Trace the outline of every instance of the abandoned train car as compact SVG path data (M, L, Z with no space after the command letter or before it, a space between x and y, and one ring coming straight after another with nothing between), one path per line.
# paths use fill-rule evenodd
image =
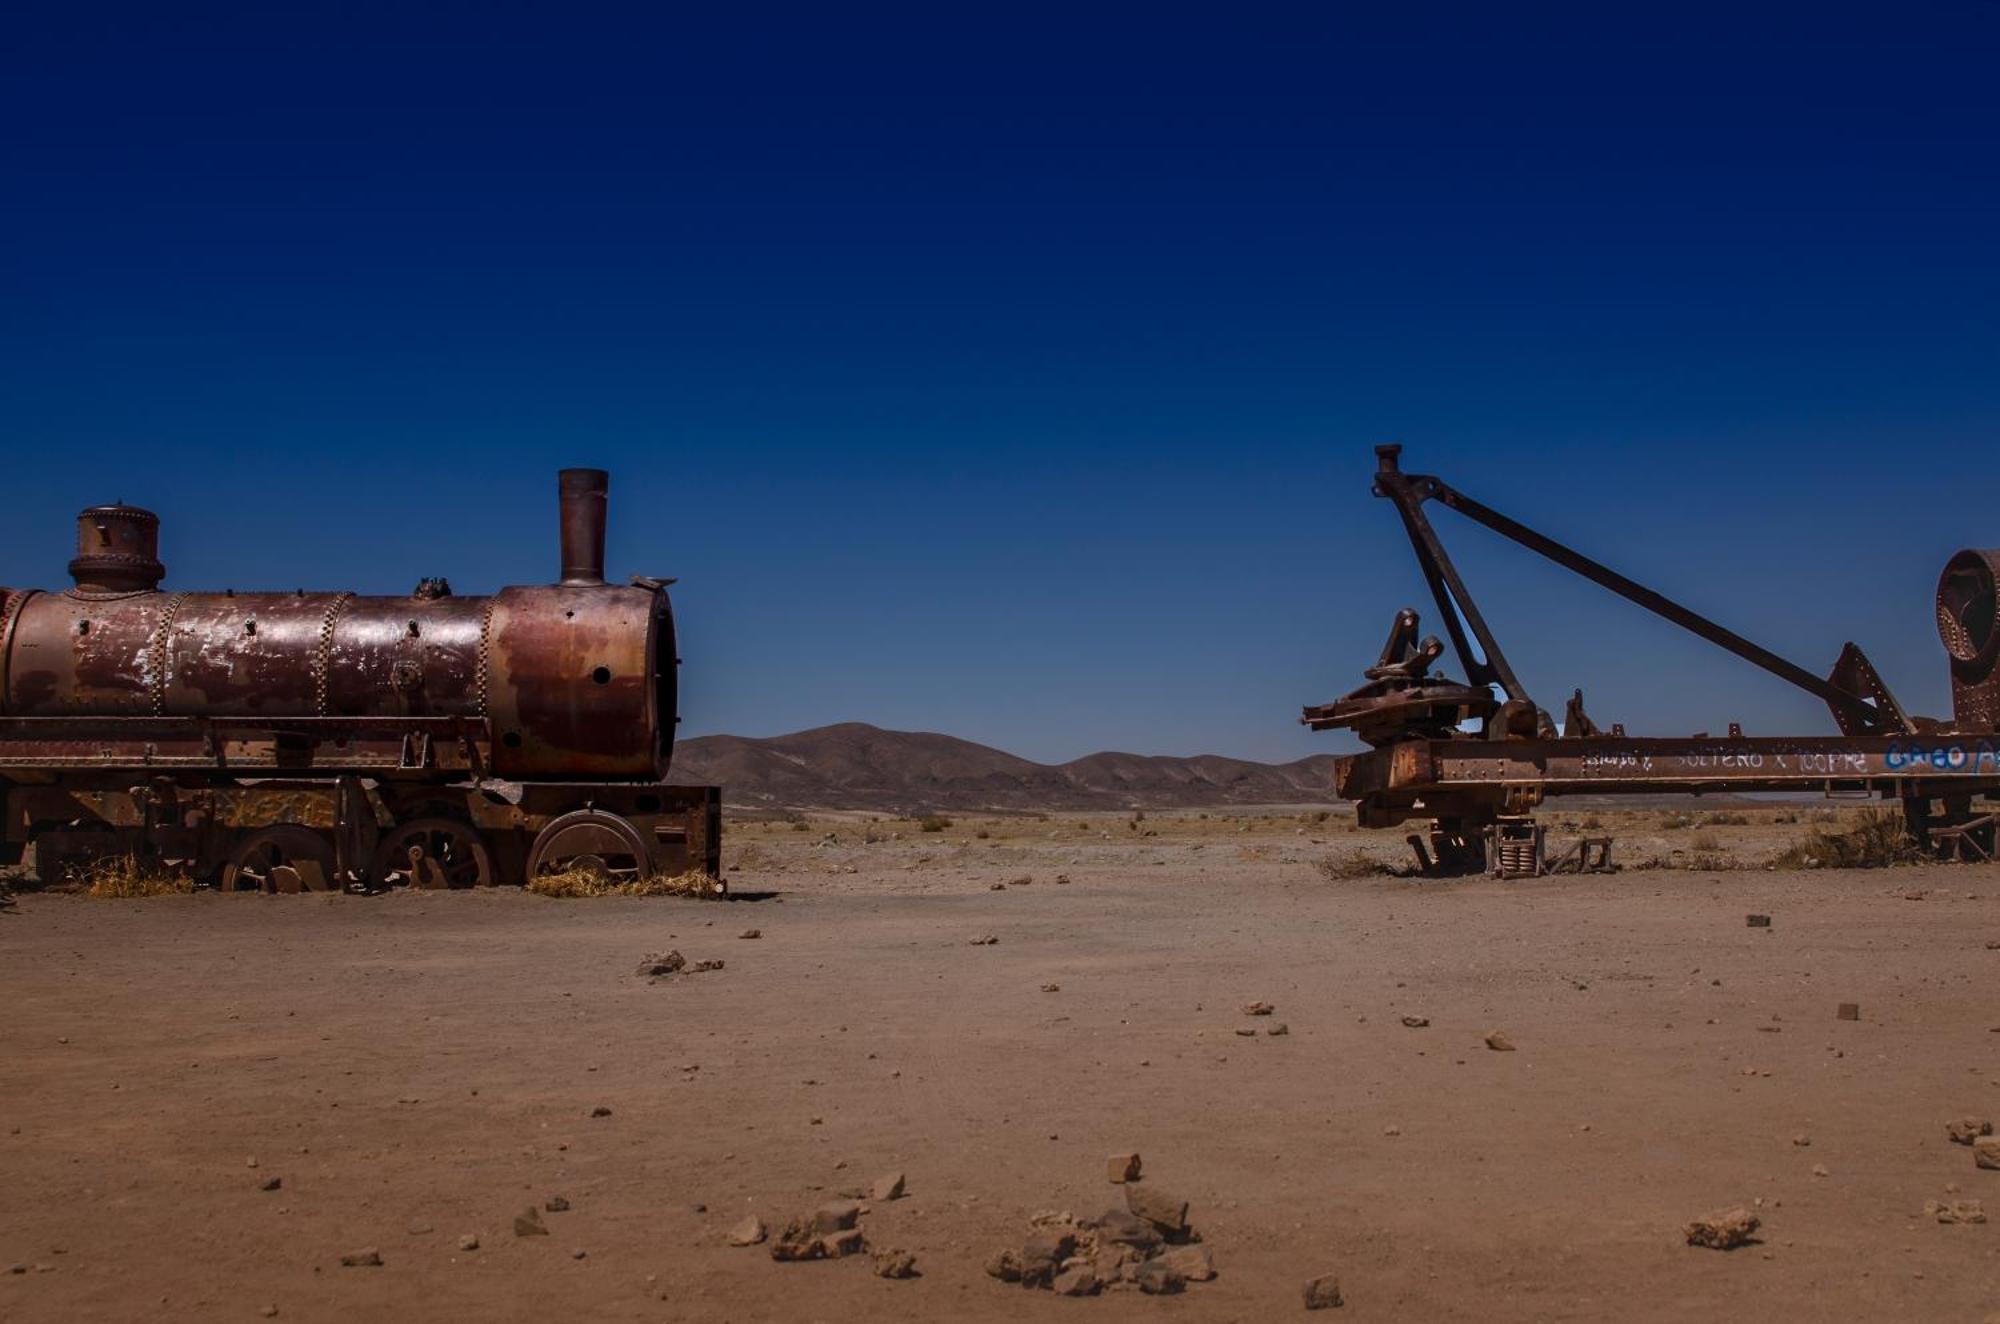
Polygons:
M572 468L559 473L561 577L554 585L507 587L489 596L455 596L443 579L423 579L407 597L305 592L163 591L157 517L121 503L82 511L67 590L0 589L0 863L17 864L32 844L37 874L50 882L126 856L173 866L228 893L390 886L456 887L523 882L534 874L586 866L616 877L704 871L721 891L719 789L667 784L676 719L678 657L666 581L637 576L623 586L603 580L607 474Z

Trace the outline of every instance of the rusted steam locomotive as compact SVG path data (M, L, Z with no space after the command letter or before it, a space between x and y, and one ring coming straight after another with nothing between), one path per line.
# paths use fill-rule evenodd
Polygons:
M18 864L32 842L37 872L47 882L126 856L171 865L227 892L520 883L539 873L589 866L617 878L705 871L721 891L719 789L666 784L676 718L675 632L665 581L638 576L621 586L602 578L607 474L570 468L559 475L562 576L556 585L505 588L488 597L455 597L443 579L424 579L409 596L162 591L156 516L121 504L82 511L67 591L0 589L0 863Z

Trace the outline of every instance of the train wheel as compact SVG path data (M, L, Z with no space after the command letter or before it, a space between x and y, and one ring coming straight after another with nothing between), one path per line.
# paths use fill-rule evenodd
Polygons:
M528 879L578 869L592 871L609 880L620 883L641 880L656 871L650 840L634 825L622 816L602 810L586 809L567 813L551 821L537 836L528 856L527 870Z
M419 818L391 830L376 850L371 874L378 886L402 884L423 889L455 889L493 885L493 870L490 851L475 827L458 820L441 817Z
M219 890L226 893L248 890L270 893L332 890L335 881L334 842L324 833L295 824L282 824L251 831L230 851L218 880Z

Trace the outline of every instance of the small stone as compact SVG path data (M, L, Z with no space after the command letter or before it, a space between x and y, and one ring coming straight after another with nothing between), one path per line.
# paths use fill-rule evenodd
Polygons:
M1941 1203L1928 1201L1926 1208L1940 1224L1983 1224L1988 1221L1980 1200L1966 1199ZM1932 1209L1934 1203L1937 1207Z
M1505 1033L1498 1031L1487 1033L1484 1040L1485 1044L1490 1050L1498 1052L1509 1052L1516 1051L1516 1046Z
M1017 1259L1019 1267L1019 1280L1026 1286L1039 1287L1050 1283L1061 1266L1072 1254L1075 1244L1074 1239L1069 1233L1060 1231L1041 1231L1032 1235L1024 1242Z
M422 1236L431 1234L434 1230L433 1225L419 1221L410 1224L407 1229L408 1236Z
M1107 1180L1114 1184L1121 1184L1139 1180L1142 1166L1141 1156L1137 1152L1110 1155L1106 1160Z
M1386 1137L1399 1137L1402 1133L1400 1126L1393 1124L1384 1126L1382 1134Z
M761 939L761 930L756 928L753 928L742 931L739 935L739 939L746 940L752 940Z
M542 1220L540 1211L531 1206L516 1216L513 1223L513 1229L517 1237L548 1235L548 1229Z
M1240 1037L1255 1037L1257 1033L1256 1029L1252 1027L1236 1027L1234 1033Z
M916 1277L916 1259L913 1253L899 1248L885 1248L875 1252L873 1256L873 1271L877 1277L900 1280Z
M1161 1233L1152 1223L1128 1210L1112 1208L1107 1210L1093 1221L1096 1238L1100 1244L1132 1247L1141 1252L1149 1252L1161 1243Z
M1101 1289L1102 1285L1094 1269L1083 1264L1066 1269L1056 1275L1049 1285L1056 1294L1069 1297L1084 1297L1096 1295Z
M380 1267L383 1263L379 1250L372 1248L364 1248L341 1255L340 1262L343 1267Z
M1269 1016L1276 1010L1274 1004L1264 1001L1254 1001L1243 1005L1242 1010L1245 1015L1254 1016Z
M878 1177L868 1188L868 1197L871 1202L884 1203L903 1197L905 1189L905 1175L899 1171Z
M274 1318L278 1316L279 1312L279 1308L274 1304L267 1304L260 1308L260 1315L265 1318Z
M784 1227L771 1239L769 1253L773 1261L788 1262L824 1258L827 1250L815 1233L812 1219L795 1217L788 1221Z
M1017 1251L1010 1249L1002 1249L989 1256L984 1266L985 1272L990 1276L1003 1282L1019 1282L1021 1277L1021 1260Z
M1771 928L1771 917L1766 914L1753 914L1746 915L1746 926L1754 928Z
M1266 1032L1267 1036L1274 1037L1289 1036L1289 1028L1287 1024L1280 1022L1267 1027Z
M1794 1136L1791 1143L1795 1146L1800 1147L1809 1147L1811 1143L1809 1135L1802 1133Z
M1982 1169L2000 1170L2000 1137L1988 1136L1981 1136L1975 1139L1972 1145L1976 1166Z
M268 1192L280 1190L282 1186L282 1178L278 1176L270 1176L259 1183L259 1190Z
M477 1251L480 1247L480 1241L477 1235L472 1233L468 1233L460 1236L457 1243L460 1250L466 1252Z
M1216 1274L1211 1253L1206 1247L1198 1244L1175 1247L1160 1257L1162 1261L1189 1282L1205 1282L1214 1278Z
M1040 987L1044 993L1054 993L1060 991L1060 985L1056 983L1044 983Z
M989 885L989 890L997 891L1006 890L1007 884L1000 882L995 882Z
M1963 1117L1947 1122L1947 1134L1950 1141L1957 1144L1971 1146L1980 1136L1991 1136L1994 1132L1993 1124L1988 1120L1972 1117Z
M1710 1214L1689 1223L1683 1229L1687 1245L1722 1250L1731 1250L1748 1242L1761 1225L1761 1219L1746 1208L1737 1207Z
M1428 1017L1417 1015L1405 1015L1401 1017L1401 1022L1405 1027L1414 1029L1419 1028L1427 1028L1430 1024Z
M1826 1177L1830 1175L1829 1171L1823 1164L1814 1164L1811 1170L1812 1175L1816 1177Z
M760 1217L751 1214L731 1229L727 1236L728 1244L738 1247L746 1247L762 1243L767 1235L767 1229Z
M1142 1293L1152 1295L1163 1295L1180 1293L1184 1288L1188 1279L1163 1258L1147 1260L1138 1267L1134 1279Z
M1844 1002L1837 1005L1836 1019L1846 1021L1858 1021L1860 1017L1860 1008L1858 1003Z
M849 1228L823 1234L816 1241L825 1258L841 1258L863 1252L866 1248L864 1233L860 1228Z
M555 1195L548 1198L544 1203L543 1207L545 1211L555 1213L570 1211L571 1203L567 1198L561 1195Z
M587 1251L583 1248L574 1248L571 1253L572 1258L576 1260L584 1260L587 1256Z
M813 1222L815 1231L822 1234L838 1232L854 1228L861 1211L860 1203L852 1200L838 1200L823 1204L814 1211Z
M686 963L685 959L677 950L664 953L648 953L640 962L635 972L639 977L663 977L681 971Z
M1184 1231L1187 1226L1188 1202L1154 1184L1145 1182L1129 1182L1124 1187L1127 1206L1131 1212L1166 1233L1173 1234Z
M1311 1279L1303 1286L1304 1309L1315 1310L1340 1307L1344 1304L1338 1277L1332 1273Z
M726 964L723 959L703 959L695 962L690 968L690 973L699 973L723 970Z
M612 1109L607 1106L601 1105L593 1107L588 1115L592 1118L602 1118L612 1116Z
M996 936L989 934L977 936L970 940L970 945L980 946L997 944L999 940Z

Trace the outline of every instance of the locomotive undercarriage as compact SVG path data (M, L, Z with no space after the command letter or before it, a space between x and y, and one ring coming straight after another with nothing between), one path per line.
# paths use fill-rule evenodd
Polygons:
M718 788L628 782L444 783L343 776L330 780L243 780L160 773L147 778L112 772L80 777L73 771L57 779L0 783L5 819L0 864L18 865L32 840L36 875L46 884L85 878L105 863L131 859L149 871L184 875L223 892L357 890L410 886L429 889L522 884L536 874L587 868L615 881L703 871L720 894L720 808Z

